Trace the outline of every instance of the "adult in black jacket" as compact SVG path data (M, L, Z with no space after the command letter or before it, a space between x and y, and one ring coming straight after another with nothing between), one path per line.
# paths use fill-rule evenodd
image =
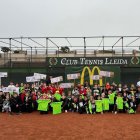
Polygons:
M13 93L13 95L10 100L11 112L12 113L17 113L17 115L20 111L20 106L21 102L19 97L17 93Z
M4 102L5 97L6 96L4 96L2 91L0 91L0 112L2 112L3 100Z
M29 94L28 92L27 92L24 98L24 103L23 104L25 108L25 111L31 113L33 111L32 104L33 103L32 98Z

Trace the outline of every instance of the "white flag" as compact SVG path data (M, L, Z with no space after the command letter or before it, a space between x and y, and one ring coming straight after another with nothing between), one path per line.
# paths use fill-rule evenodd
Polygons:
M75 85L72 83L61 83L59 86L62 88L70 88Z
M26 77L26 82L34 82L41 81L39 79L41 78L38 76L28 76L30 77Z
M67 78L68 80L75 79L79 79L80 77L80 73L77 73L73 74L67 74Z
M56 83L62 81L63 81L63 77L62 76L58 76L60 77L51 78L51 83Z
M34 76L39 76L41 80L42 79L46 79L46 75L45 74L35 73L34 72Z
M0 77L7 77L8 73L7 75L7 72L0 72Z

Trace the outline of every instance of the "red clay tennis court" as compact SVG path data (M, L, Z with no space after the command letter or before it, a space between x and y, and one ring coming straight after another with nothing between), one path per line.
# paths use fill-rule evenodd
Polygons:
M116 140L120 139L131 140L136 140L140 139L140 112L136 114L131 115L127 114L118 114L116 115L109 113L101 115L102 114L90 115L86 114L70 113L65 113L57 115L48 114L40 115L39 112L33 112L35 113L16 115L12 115L4 114L0 113L0 139L3 140L18 140L16 139L23 140L94 140L110 140L108 139Z

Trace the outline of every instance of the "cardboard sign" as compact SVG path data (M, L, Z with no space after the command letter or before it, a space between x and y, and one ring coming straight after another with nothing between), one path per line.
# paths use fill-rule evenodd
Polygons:
M41 79L46 79L46 75L45 74L35 73L34 72L34 76L39 76L41 81Z
M114 77L114 72L102 71L101 70L99 75L101 76L108 77Z
M63 81L63 77L62 76L58 76L60 77L51 78L51 83L57 83L61 81Z
M4 87L0 90L4 92L4 93L9 92L8 89L8 87Z
M1 89L4 93L9 92L9 93L14 92L18 94L19 94L19 87L4 87Z
M7 72L0 72L0 77L7 77L8 73L7 75Z
M68 74L67 77L68 80L77 79L81 78L80 77L80 73L77 73L73 74Z
M26 77L26 82L35 82L40 81L40 77L38 76L28 76L30 77Z
M72 83L61 83L59 86L62 88L70 88L75 85Z
M13 92L17 93L18 95L19 93L19 87L15 87L14 89L13 87Z
M140 87L140 81L138 81L137 84L138 87Z
M92 80L99 80L103 77L100 75L93 75L92 78Z

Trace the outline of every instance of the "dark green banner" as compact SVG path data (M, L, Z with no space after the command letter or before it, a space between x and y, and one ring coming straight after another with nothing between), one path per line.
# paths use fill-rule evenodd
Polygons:
M46 58L46 62L48 66L86 66L86 65L91 66L95 66L95 65L97 66L108 65L106 66L111 65L109 66L114 65L119 66L124 65L128 66L135 65L140 65L140 57L136 57L136 56L134 57L50 57L52 58L48 57Z

